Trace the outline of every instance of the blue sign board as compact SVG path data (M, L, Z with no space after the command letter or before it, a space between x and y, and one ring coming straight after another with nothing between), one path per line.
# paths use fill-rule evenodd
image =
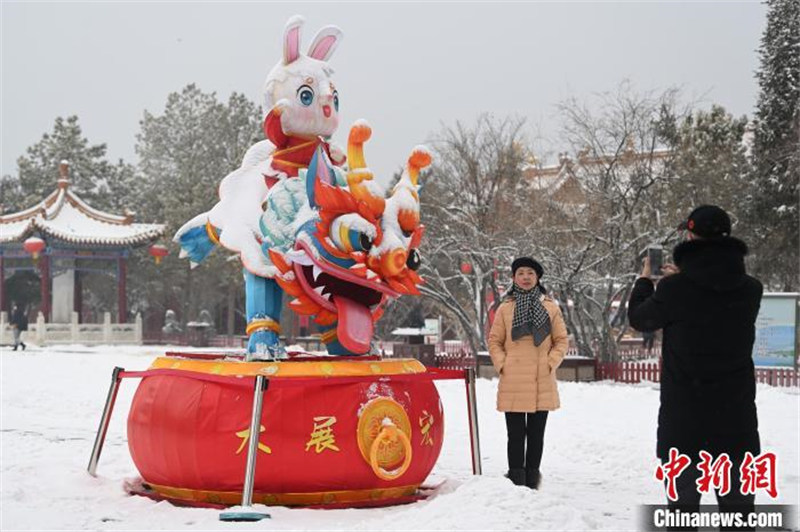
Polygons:
M796 367L797 355L798 307L799 293L764 293L756 323L756 337L753 352L753 358L755 366L770 367L783 367L792 368Z

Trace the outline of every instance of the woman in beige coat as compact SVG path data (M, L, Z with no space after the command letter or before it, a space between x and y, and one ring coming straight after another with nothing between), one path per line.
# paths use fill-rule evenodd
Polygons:
M500 376L497 398L497 410L505 412L508 437L508 477L517 485L524 485L537 490L541 479L540 469L544 433L548 412L560 407L555 371L565 356L568 346L567 332L561 312L556 302L546 294L546 290L539 281L543 274L543 267L531 257L520 257L512 262L513 285L496 311L489 337L489 351L494 366Z

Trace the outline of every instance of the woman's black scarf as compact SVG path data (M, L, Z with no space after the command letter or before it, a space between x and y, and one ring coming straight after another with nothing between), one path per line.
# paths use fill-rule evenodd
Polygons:
M526 335L533 335L534 345L539 346L551 332L551 326L549 314L542 304L541 299L543 292L538 285L529 290L524 290L514 283L508 293L515 301L511 333L512 340L516 341Z

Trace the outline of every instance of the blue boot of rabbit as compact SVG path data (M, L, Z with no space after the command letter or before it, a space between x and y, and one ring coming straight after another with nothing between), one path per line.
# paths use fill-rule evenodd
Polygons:
M247 350L248 354L248 358L255 360L277 360L287 358L286 350L281 343L278 335L274 331L268 330L259 330L252 333L249 338Z

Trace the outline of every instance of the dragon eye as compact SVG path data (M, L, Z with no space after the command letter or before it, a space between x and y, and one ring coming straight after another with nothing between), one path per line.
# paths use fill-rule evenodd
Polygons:
M421 265L421 258L419 253L416 249L412 249L409 253L406 263L407 267L412 270L416 271Z
M333 101L335 110L338 112L339 108L339 98L338 91L334 91L333 94Z
M310 106L313 102L314 98L314 92L312 88L307 85L303 85L297 89L297 96L302 105L306 106Z
M329 236L336 246L342 251L347 253L354 252L369 252L373 245L373 240L375 237L375 227L357 214L348 214L337 217L331 224L329 232Z
M364 252L368 252L372 247L372 240L369 236L364 233L360 233L359 239L359 243Z

